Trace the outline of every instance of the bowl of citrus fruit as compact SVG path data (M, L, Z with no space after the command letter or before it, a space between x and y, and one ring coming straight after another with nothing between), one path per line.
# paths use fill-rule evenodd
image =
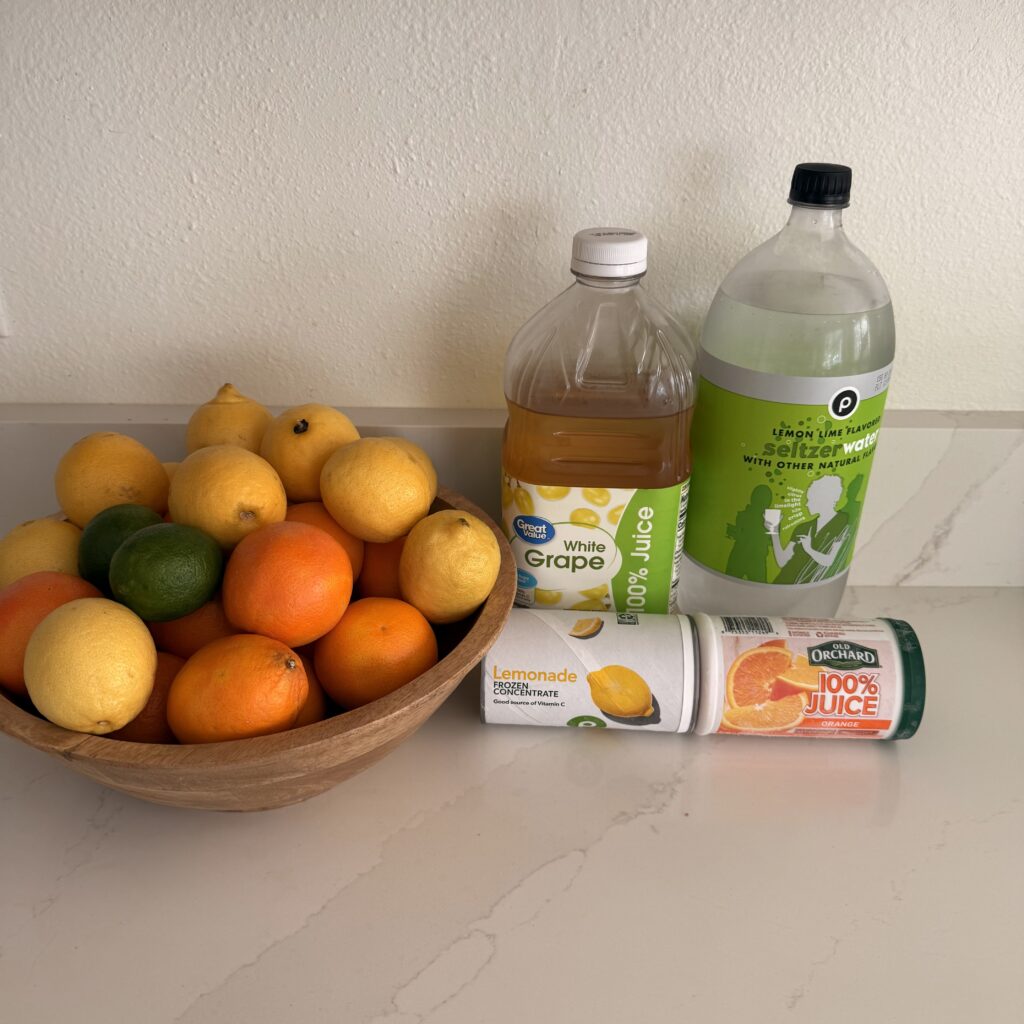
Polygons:
M0 731L63 760L72 768L110 787L156 803L201 809L260 810L295 803L323 792L379 760L419 728L477 664L499 634L514 599L516 571L499 528L468 500L441 487L427 452L403 437L361 437L350 419L333 407L309 402L275 415L227 384L189 419L182 461L165 464L134 438L118 433L92 433L72 445L55 468L58 513L18 525L0 539Z

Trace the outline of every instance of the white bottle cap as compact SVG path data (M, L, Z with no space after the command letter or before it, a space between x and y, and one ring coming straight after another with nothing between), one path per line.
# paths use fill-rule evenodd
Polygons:
M605 278L622 278L640 275L647 271L647 237L633 229L600 227L579 231L573 238L571 269L573 273Z

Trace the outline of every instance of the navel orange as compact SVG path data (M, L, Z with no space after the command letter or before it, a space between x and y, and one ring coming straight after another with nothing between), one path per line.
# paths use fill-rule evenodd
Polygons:
M266 527L242 540L230 557L224 576L222 595L227 619L239 629L275 638L292 647L304 645L321 637L337 624L349 603L352 590L352 570L348 555L336 540L321 529L300 522L281 522Z
M316 643L314 653L316 672L324 688L336 703L347 709L359 707L388 694L409 682L435 664L438 658L436 639L430 625L421 613L404 601L386 598L366 598L352 603L338 625Z
M214 641L192 656L176 675L168 693L167 712L170 729L181 743L204 743L247 738L277 733L292 727L307 697L308 685L300 657L285 644L264 636L239 634Z

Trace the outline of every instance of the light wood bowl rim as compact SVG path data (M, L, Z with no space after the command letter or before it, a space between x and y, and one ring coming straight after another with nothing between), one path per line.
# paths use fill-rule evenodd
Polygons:
M516 575L511 548L492 519L464 496L440 487L432 512L450 507L476 516L488 525L498 540L501 557L497 582L462 640L433 667L393 693L360 708L341 713L320 722L268 736L206 744L146 744L79 733L62 728L21 709L0 691L0 731L44 752L64 758L127 769L157 766L190 774L223 767L280 764L291 752L315 747L336 748L341 737L357 738L380 728L387 719L414 716L421 704L428 703L447 687L450 692L476 666L496 640L506 622L515 597Z

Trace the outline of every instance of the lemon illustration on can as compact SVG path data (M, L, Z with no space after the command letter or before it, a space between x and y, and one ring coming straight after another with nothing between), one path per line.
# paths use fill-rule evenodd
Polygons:
M617 718L638 718L651 716L654 712L651 690L646 681L634 670L622 665L609 665L588 674L587 678L594 703L602 712Z

